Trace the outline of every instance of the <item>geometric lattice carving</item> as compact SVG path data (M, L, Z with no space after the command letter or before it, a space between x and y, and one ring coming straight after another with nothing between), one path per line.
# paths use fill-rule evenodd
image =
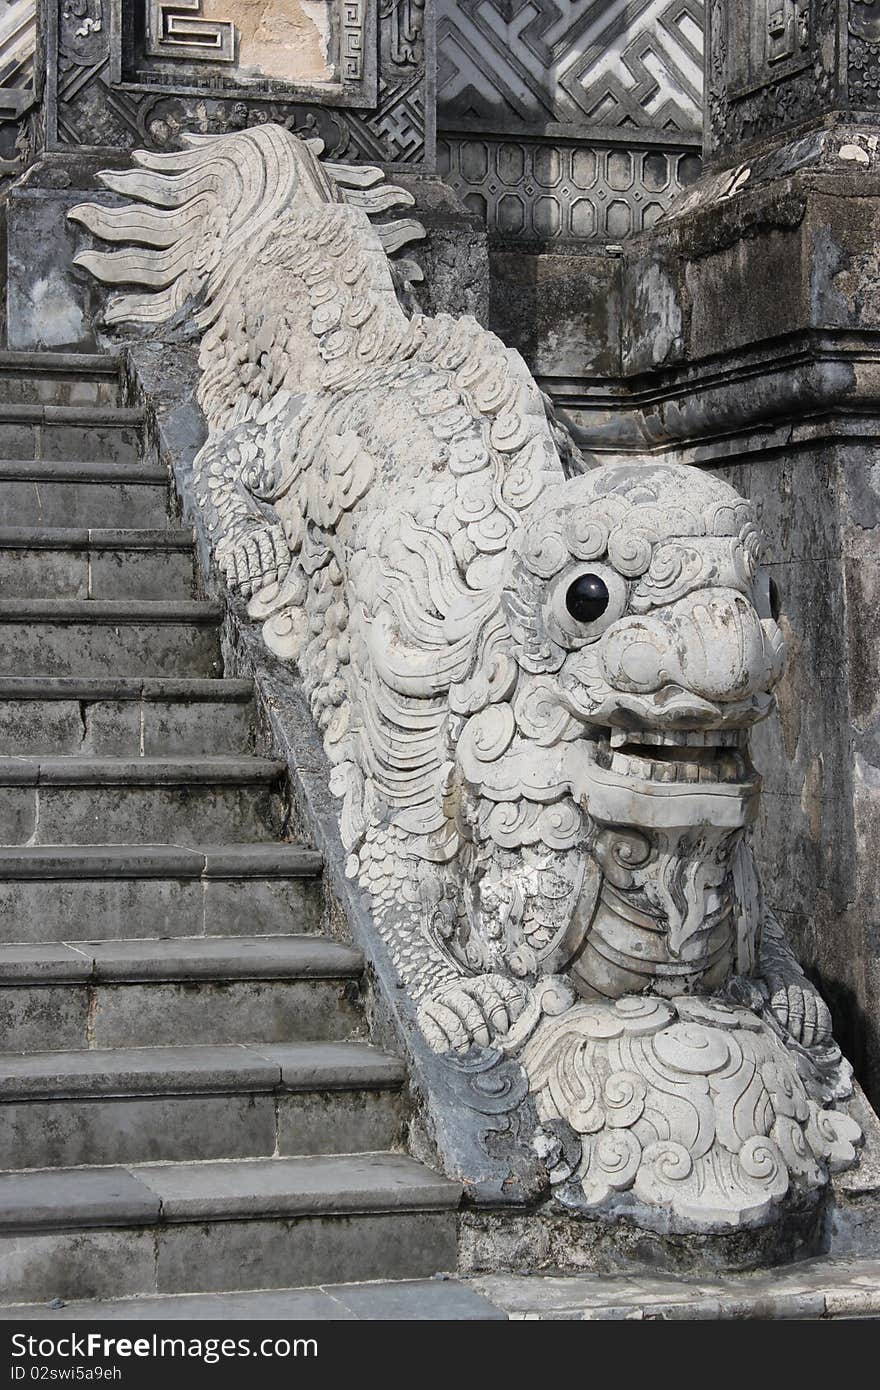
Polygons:
M438 11L438 99L440 123L464 117L535 125L550 121L627 128L697 130L701 119L702 59L702 1L694 0L561 0L552 4L535 5L521 0L441 0Z
M150 0L147 13L146 50L152 56L229 63L235 62L235 25L229 22L201 18L202 0L176 0L172 3L166 3L162 0Z
M565 241L613 243L653 225L681 191L700 172L699 142L664 144L632 141L607 143L517 139L480 133L469 137L444 133L438 142L439 171L470 209L484 217L491 236L497 241L542 244Z
M440 170L470 208L484 216L491 235L507 243L614 242L652 225L699 170L702 82L702 0L565 0L540 6L520 0L440 0L438 19L438 110ZM669 136L657 147L656 137Z
M33 65L36 37L36 0L12 0L3 6L0 18L0 87L24 88L32 83Z
M33 104L33 79L36 38L36 0L11 0L0 8L0 178L20 173L31 154L30 108Z

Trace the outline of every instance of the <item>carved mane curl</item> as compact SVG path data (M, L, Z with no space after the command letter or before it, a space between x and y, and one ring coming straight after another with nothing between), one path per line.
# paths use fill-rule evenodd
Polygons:
M132 323L155 326L169 320L192 296L204 297L194 316L199 327L207 328L215 319L249 263L250 255L292 203L319 205L346 203L376 217L394 207L414 204L408 191L386 184L381 169L320 161L324 143L317 139L301 140L280 126L268 124L232 134L180 136L186 149L168 153L134 151L132 159L141 169L102 172L98 177L110 191L136 200L121 208L79 203L68 215L101 239L125 245L118 251L83 250L73 261L106 284L143 286L146 292L128 292L111 298L104 313L107 324ZM390 254L425 232L413 218L381 223L376 229L384 250Z

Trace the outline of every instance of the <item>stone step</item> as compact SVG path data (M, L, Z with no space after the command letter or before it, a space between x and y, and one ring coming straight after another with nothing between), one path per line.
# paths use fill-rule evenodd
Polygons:
M252 681L219 678L189 679L0 677L0 757L44 754L87 754L122 757L209 754L221 748L230 753L247 753L253 750L255 713Z
M190 936L306 934L320 930L323 914L320 854L295 844L270 842L220 845L117 845L0 847L0 940L7 942L41 942L57 940L110 939L149 935Z
M104 527L155 527L167 524L171 507L168 472L164 467L145 463L103 463L97 462L0 460L0 516L17 524L48 527L90 526L99 520Z
M54 1050L201 1044L345 1040L363 1031L358 985L364 959L354 948L318 935L282 936L123 939L115 941L61 942L0 946L0 1048L4 1052L45 1051L50 1041Z
M401 1092L406 1070L398 1059L358 1041L282 1044L174 1046L0 1055L0 1169L22 1169L326 1153L349 1153L400 1147L405 1114Z
M0 1306L0 1320L124 1321L239 1321L277 1320L310 1322L330 1320L392 1320L507 1321L507 1315L459 1278L436 1278L417 1280L376 1281L348 1284L328 1284L302 1288L204 1294L189 1294L53 1303Z
M423 1278L456 1266L456 1214L461 1188L402 1154L380 1152L355 1155L261 1159L107 1168L80 1168L0 1175L0 1295L6 1302L284 1287L370 1279Z
M207 839L246 840L279 830L283 822L283 782L288 766L281 760L253 757L167 757L108 758L63 756L55 758L18 757L0 759L0 843L7 846L33 844L81 844L136 842L139 837L184 845Z
M6 598L147 599L192 599L195 592L195 560L192 530L179 529L143 530L68 528L0 527L0 592Z
M4 599L0 602L0 675L61 676L208 676L221 674L219 635L222 605L201 601L158 602L134 600Z
M568 1275L485 1274L469 1280L470 1286L505 1312L511 1320L595 1321L672 1320L766 1320L880 1317L880 1260L854 1257L840 1258L824 1255L779 1267L743 1273L720 1273L707 1269L705 1274L659 1272L647 1267L641 1272Z
M117 404L120 392L119 366L115 358L107 355L47 352L30 353L5 351L0 353L0 403L37 403L57 405L91 405L112 406Z
M134 462L140 459L144 448L144 415L142 409L94 405L58 405L35 403L0 403L0 452L5 458L26 459Z

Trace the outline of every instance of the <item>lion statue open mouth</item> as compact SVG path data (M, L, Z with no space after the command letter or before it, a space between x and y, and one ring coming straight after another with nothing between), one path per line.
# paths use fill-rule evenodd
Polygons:
M769 713L785 655L753 507L726 484L699 470L641 459L583 471L520 357L471 319L429 318L403 310L387 256L420 230L412 221L373 221L410 196L386 186L379 171L321 163L316 146L272 125L222 137L189 137L181 154L136 154L139 170L103 175L107 187L137 200L124 208L78 206L70 215L100 237L137 248L81 252L78 261L105 282L147 287L110 301L108 321L153 324L187 313L202 327L200 401L210 434L194 465L195 489L220 567L277 655L297 664L332 767L349 870L370 894L373 915L430 1046L451 1059L482 1048L506 1053L523 1067L539 1123L530 1140L565 1204L591 1213L703 1231L770 1220L785 1199L819 1192L832 1169L852 1163L859 1129L838 1104L850 1091L850 1071L832 1039L829 1014L763 906L749 841L761 790L747 747L750 727Z

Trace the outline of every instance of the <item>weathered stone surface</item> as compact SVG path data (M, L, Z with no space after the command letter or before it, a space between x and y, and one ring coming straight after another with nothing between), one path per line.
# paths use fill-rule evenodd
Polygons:
M507 1313L511 1320L542 1320L803 1319L876 1314L880 1309L880 1266L877 1261L811 1260L801 1265L727 1279L667 1277L647 1274L635 1277L609 1275L560 1278L487 1275L472 1280L470 1285Z
M191 603L152 605L130 600L120 601L114 612L114 603L85 600L77 611L78 600L57 599L34 602L13 599L0 603L0 675L28 674L54 676L92 676L115 675L140 676L184 675L203 676L220 673L217 613L210 604Z
M196 988L187 983L109 984L97 988L95 1011L89 1034L84 1026L75 1034L71 1021L67 1023L64 1046L86 1046L90 1036L97 1047L228 1042L284 1042L294 1039L327 1040L356 1037L364 1028L355 989L332 981L282 981L201 982ZM42 1014L43 1032L35 1024L28 1046L38 1046L48 1035L56 1010L45 1004ZM62 1017L66 1020L74 1005L61 999Z
M15 404L37 403L59 405L92 405L111 406L119 404L119 364L107 354L76 354L53 351L45 353L0 352L0 402Z
M31 464L0 462L0 500L7 515L14 516L23 524L58 526L86 523L97 514L108 524L160 525L167 519L169 510L168 481L163 472L154 468L132 469L124 465L50 463L39 461Z
M621 256L596 250L586 255L495 250L491 252L491 298L489 326L508 344L521 352L545 390L564 392L566 380L587 376L616 374L620 371L621 301Z
M126 1230L87 1230L41 1234L0 1235L0 1296L7 1302L48 1302L56 1298L113 1298L125 1294L152 1293L156 1286L155 1235L148 1229L130 1228Z
M342 1269L350 1280L385 1278L391 1273L400 1278L429 1277L438 1271L455 1269L456 1252L455 1221L452 1212L399 1212L342 1219L305 1217L295 1221L236 1220L212 1224L187 1223L162 1229L158 1243L157 1289L161 1293L237 1289L244 1285L272 1288L290 1287L293 1280L318 1285L336 1276L329 1272Z
M265 1093L256 1095L225 1094L213 1096L158 1097L104 1100L82 1097L75 1101L9 1102L2 1107L3 1130L0 1136L0 1160L4 1168L19 1169L187 1160L230 1159L272 1154L277 1130L273 1095Z
M243 935L319 931L323 917L318 860L293 846L278 846L271 865L261 845L235 847L236 854L211 851L208 857L224 874L204 879L205 853L178 847L94 846L62 848L38 846L0 852L0 925L3 941L41 941L115 939L134 936Z

